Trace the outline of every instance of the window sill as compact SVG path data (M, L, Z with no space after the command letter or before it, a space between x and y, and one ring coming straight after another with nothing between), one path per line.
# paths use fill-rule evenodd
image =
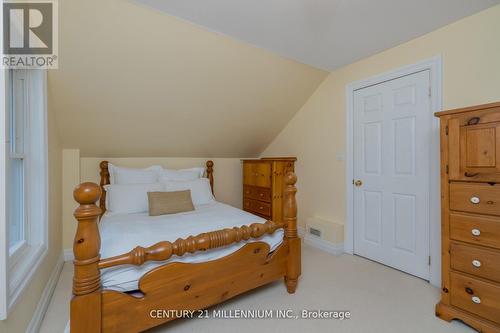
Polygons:
M29 253L30 247L27 242L25 240L21 241L20 241L10 248L9 249L9 263L11 267L14 267L19 260L20 260Z
M23 251L23 256L19 258L9 266L9 283L8 288L9 292L8 303L8 309L10 309L14 306L26 287L28 286L47 254L47 246L43 244L39 244L36 246L27 246Z

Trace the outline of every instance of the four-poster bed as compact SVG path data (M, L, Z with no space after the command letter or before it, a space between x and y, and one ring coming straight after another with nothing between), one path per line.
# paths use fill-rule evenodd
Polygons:
M98 222L106 210L106 187L110 182L108 163L104 160L100 165L101 184L83 183L74 190L74 198L80 204L74 214L78 223L73 249L75 258L74 263L73 296L71 303L71 333L123 332L139 332L177 318L155 318L149 313L154 310L200 310L219 303L245 292L279 279L284 278L288 293L295 293L301 270L301 242L297 234L296 176L291 170L284 176L284 220L279 222L268 221L207 232L171 241L162 241L148 247L137 246L128 253L101 259L100 254L101 245ZM132 265L139 266L151 261L163 261L209 250L222 248L253 239L260 240L248 243L229 255L210 261L194 263L169 262L155 268L143 275L138 282L138 289L134 293L103 289L101 281L101 271L113 267ZM283 241L272 252L268 243L261 241L261 237L275 233L279 229L284 229ZM213 192L213 162L208 160L206 172Z

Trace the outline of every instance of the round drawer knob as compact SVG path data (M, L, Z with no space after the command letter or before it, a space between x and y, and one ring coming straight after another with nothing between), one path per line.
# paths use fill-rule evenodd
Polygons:
M478 260L473 260L472 263L473 266L477 268L481 267L482 263Z
M481 302L481 299L479 297L475 296L474 296L471 298L473 303L478 304L482 303Z
M480 203L480 198L475 196L474 196L470 198L471 203L476 204Z
M481 233L482 232L478 229L475 228L471 230L472 235L475 236L479 236Z

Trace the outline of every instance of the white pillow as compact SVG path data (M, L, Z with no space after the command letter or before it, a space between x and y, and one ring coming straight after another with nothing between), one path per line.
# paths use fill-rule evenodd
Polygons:
M193 180L204 177L203 176L205 171L205 168L191 168L187 169L181 169L177 170L169 169L163 169L161 173L161 177L165 179L179 181Z
M118 167L110 163L108 165L108 170L110 174L110 184L142 184L157 183L159 179L161 168L160 166L152 166L147 168L141 169L134 168Z
M106 192L107 210L112 213L119 213L126 214L147 212L149 208L147 192L163 191L164 185L160 183L156 183L152 184L116 184L104 186Z
M215 199L212 193L209 181L207 178L199 178L194 180L184 181L173 181L168 179L162 178L161 180L164 185L167 192L187 190L191 190L191 197L194 205L199 205L211 203L215 201Z

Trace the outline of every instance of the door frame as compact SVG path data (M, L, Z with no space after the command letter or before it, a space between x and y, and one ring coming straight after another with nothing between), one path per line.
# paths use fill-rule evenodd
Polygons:
M352 181L354 176L354 157L353 140L354 126L353 122L354 110L353 96L355 91L371 86L426 70L430 71L431 104L430 112L442 111L442 55L437 56L414 64L401 67L375 76L350 83L346 87L346 184L346 218L344 232L344 252L348 254L354 254L354 194ZM440 171L440 150L439 119L433 116L431 122L432 137L431 141L430 162L429 224L430 283L435 286L440 287L441 283L441 220Z

